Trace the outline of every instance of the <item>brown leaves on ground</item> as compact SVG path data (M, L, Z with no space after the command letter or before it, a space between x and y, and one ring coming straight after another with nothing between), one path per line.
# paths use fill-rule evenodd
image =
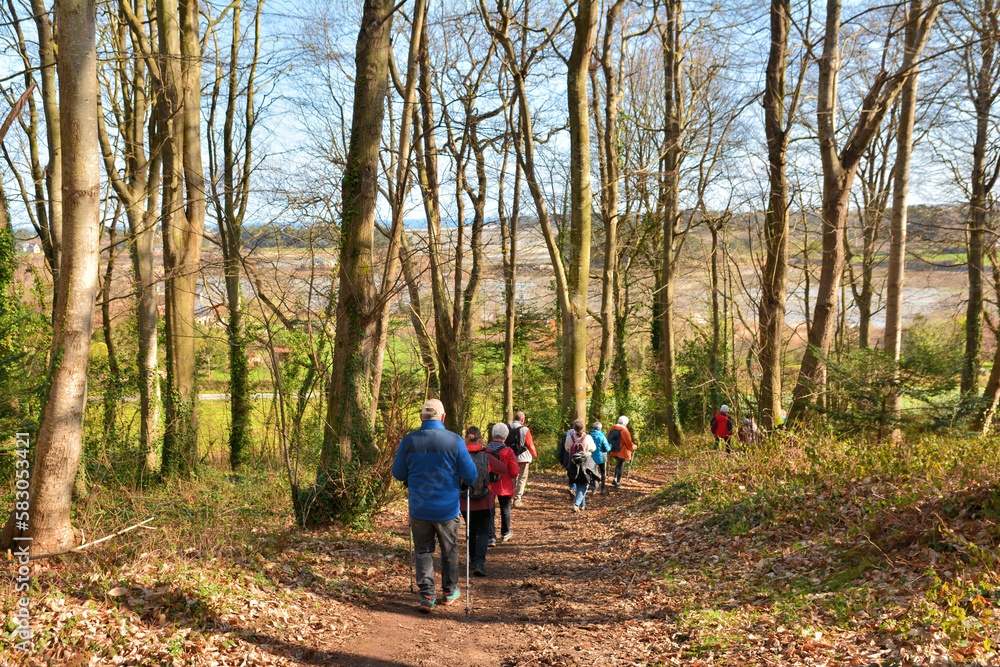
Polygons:
M874 478L799 485L793 475L773 483L743 467L703 461L656 464L633 475L629 484L606 495L590 494L585 512L574 514L563 473L533 473L524 503L514 511L514 539L489 550L486 579L472 578L470 595L463 572L460 602L424 617L416 611L417 596L410 592L411 568L405 500L380 514L372 531L299 531L279 516L227 544L222 526L218 544L186 548L160 543L140 553L110 544L72 562L34 565L31 609L36 649L22 657L4 634L0 662L69 665L449 665L559 666L692 665L999 665L997 540L996 487L960 482L902 505L888 480ZM2 593L5 607L14 610L13 583Z

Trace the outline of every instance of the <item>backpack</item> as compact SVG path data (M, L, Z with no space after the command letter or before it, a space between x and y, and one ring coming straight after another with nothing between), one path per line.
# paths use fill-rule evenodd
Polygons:
M475 464L477 469L477 478L475 484L470 487L462 481L461 490L464 496L467 490L471 489L469 496L469 501L478 501L486 498L489 492L489 485L491 481L491 474L489 471L489 458L486 450L478 450L480 451L469 452L470 456Z
M612 428L606 436L610 446L610 451L615 452L620 451L621 443L621 429L616 429Z
M520 456L527 451L526 442L526 435L527 427L523 425L515 429L511 428L505 440L505 444L513 450L516 456Z
M732 424L729 415L725 413L717 413L713 419L713 435L722 438L730 437L732 434Z
M584 449L583 443L587 435L582 436L578 442L576 439L575 432L571 432L570 437L573 443L570 449L570 458L573 463L581 466L586 460L587 455Z

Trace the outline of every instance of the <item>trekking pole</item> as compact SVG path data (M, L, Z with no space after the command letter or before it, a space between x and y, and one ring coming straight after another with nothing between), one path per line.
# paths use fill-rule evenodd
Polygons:
M412 530L408 525L408 536L410 556L410 591L411 593L415 592L415 576L414 572L415 566L415 555L412 536Z
M465 612L467 616L470 614L470 578L469 574L470 570L470 549L469 542L471 515L471 486L467 491L466 526L466 585L467 591L466 608Z
M636 455L635 450L633 450L632 457L629 461L629 466L626 477L626 483L628 483L630 479L630 476Z

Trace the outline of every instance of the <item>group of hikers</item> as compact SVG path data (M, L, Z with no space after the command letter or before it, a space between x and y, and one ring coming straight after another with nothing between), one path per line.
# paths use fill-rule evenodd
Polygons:
M459 599L458 532L464 518L467 532L468 564L476 576L487 577L485 566L488 547L513 539L512 510L522 504L527 482L529 466L538 454L523 412L517 412L512 423L496 423L490 429L487 443L478 427L467 427L464 439L444 426L445 411L440 399L430 399L421 406L421 427L402 438L392 468L392 475L407 486L411 535L413 542L415 576L420 596L419 611L430 614L437 602L434 574L434 555L437 545L441 551L442 605L447 606ZM609 458L617 459L612 485L621 486L625 463L632 460L636 445L627 427L629 419L623 415L605 435L601 422L595 422L588 433L582 420L576 420L559 449L560 461L566 470L575 513L585 510L587 492L594 489L606 494ZM496 507L500 509L500 531L496 529Z
M735 421L730 412L730 408L724 403L710 421L709 429L715 439L715 449L719 449L724 446L726 453L731 453L732 449L731 437L735 434L741 443L750 444L756 443L761 438L761 432L752 413L743 418L738 429L735 425ZM782 409L776 418L775 427L784 424L785 413Z

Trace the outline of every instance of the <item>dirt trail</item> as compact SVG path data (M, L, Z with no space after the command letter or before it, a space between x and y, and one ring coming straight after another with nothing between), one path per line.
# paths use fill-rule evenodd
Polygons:
M449 607L438 606L429 616L416 611L417 595L409 592L409 582L400 575L396 594L385 595L361 612L364 631L333 655L333 663L366 667L397 666L443 667L501 665L564 664L610 665L622 664L614 652L614 623L632 611L627 592L630 582L608 574L605 566L614 538L615 508L657 488L664 482L660 474L633 475L629 484L606 495L588 494L586 511L574 513L564 474L548 473L536 474L533 470L523 504L513 511L513 539L490 549L487 558L488 578L472 578L471 615L465 615L464 538L460 539L462 578L462 601ZM387 529L406 536L405 516L399 515Z

